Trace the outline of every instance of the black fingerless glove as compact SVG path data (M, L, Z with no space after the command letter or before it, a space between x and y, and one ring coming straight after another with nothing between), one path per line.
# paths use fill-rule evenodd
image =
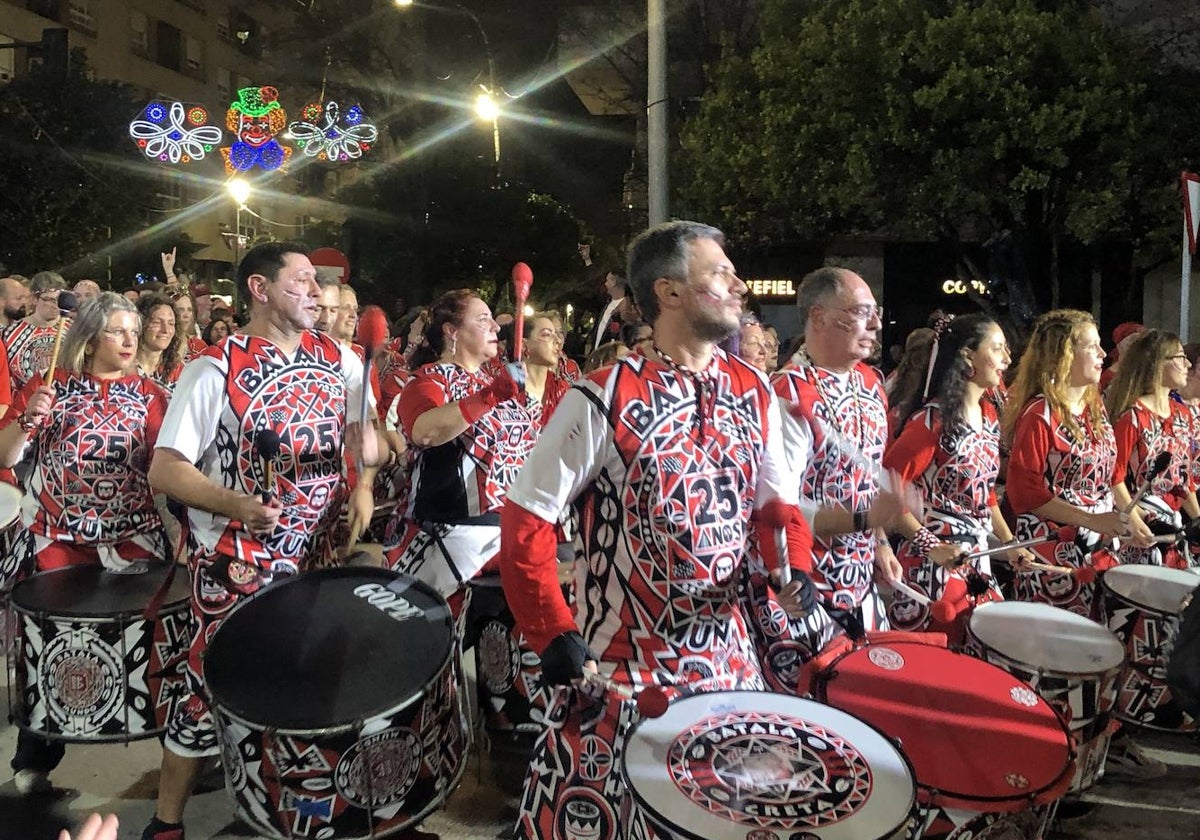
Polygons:
M817 589L810 576L804 571L792 567L791 572L792 580L798 583L800 587L797 594L801 608L808 613L816 608L819 596ZM774 572L768 576L768 584L777 594L780 590L778 572Z
M555 637L541 654L542 681L547 685L568 685L582 676L584 663L590 659L598 659L588 648L582 636L577 632L571 631Z

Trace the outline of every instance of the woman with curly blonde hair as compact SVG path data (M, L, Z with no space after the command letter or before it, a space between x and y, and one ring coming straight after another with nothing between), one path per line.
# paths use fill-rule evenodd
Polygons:
M1150 545L1154 539L1138 517L1129 518L1114 508L1113 484L1116 465L1116 442L1098 390L1104 355L1094 319L1086 312L1066 309L1048 312L1037 318L1011 390L1002 429L1011 446L1006 496L1018 517L1015 537L1021 540L1048 536L1062 526L1076 526L1079 535L1073 542L1050 542L1034 548L1044 562L1077 567L1092 563L1092 555L1109 536L1129 537L1135 544ZM1091 617L1095 595L1095 583L1082 583L1076 576L1042 571L1018 574L1014 588L1019 599L1049 603Z
M1166 453L1169 460L1130 515L1140 517L1154 533L1175 534L1184 527L1181 511L1191 520L1200 515L1191 463L1191 414L1187 406L1171 397L1171 391L1182 391L1188 383L1191 364L1177 335L1157 330L1147 330L1135 336L1122 353L1122 363L1108 391L1107 407L1115 422L1117 453L1114 492L1118 505L1129 505L1133 493L1145 482L1156 459ZM1187 568L1190 564L1183 545L1157 544L1147 549L1129 545L1122 546L1121 559L1127 562Z

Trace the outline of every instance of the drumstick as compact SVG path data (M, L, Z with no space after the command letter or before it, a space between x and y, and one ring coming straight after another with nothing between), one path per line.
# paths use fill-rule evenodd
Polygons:
M518 364L522 361L524 322L524 309L533 281L533 274L531 269L525 262L518 262L512 267L511 276L514 292L515 307L514 334L514 357L511 361Z
M1090 565L1086 565L1077 567L1029 561L1025 566L1026 568L1051 574L1064 575L1072 575L1082 584L1090 583L1094 581L1097 575L1096 569ZM1002 563L1009 561L1002 559ZM1011 564L1015 567L1016 563Z
M906 583L898 579L889 579L890 585L896 590L902 593L912 600L924 606L929 607L933 603L931 599Z
M667 710L669 703L666 693L656 686L647 686L635 691L632 686L620 684L597 673L586 669L582 675L583 681L609 692L613 693L626 700L634 700L639 713L642 717L655 718L661 717Z
M271 429L262 429L256 433L254 441L254 450L262 461L265 479L265 488L260 492L263 505L270 504L275 494L274 466L273 461L280 451L280 436Z
M371 393L370 374L374 355L382 345L386 344L388 336L388 326L386 316L378 306L367 306L358 323L356 338L358 342L364 349L364 363L360 410L360 440L365 440L368 419L369 399ZM357 465L359 476L363 473L364 465L360 443L360 452Z
M60 316L57 326L55 340L47 374L45 379L47 383L52 382L55 374L63 334L67 319L77 307L77 300L74 294L68 291L64 291L59 294L58 303Z
M1145 479L1139 487L1129 504L1122 509L1122 513L1128 515L1141 500L1150 490L1152 482L1169 466L1171 458L1169 452L1163 451L1157 456L1148 471Z
M1006 552L1012 550L1031 547L1049 542L1073 542L1079 530L1072 526L1064 526L1044 536L1018 541L1011 541L998 546L961 555L958 560L959 564L970 560Z

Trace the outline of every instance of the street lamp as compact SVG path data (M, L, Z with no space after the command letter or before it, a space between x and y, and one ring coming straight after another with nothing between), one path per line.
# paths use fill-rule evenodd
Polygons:
M246 180L239 178L233 178L226 183L226 191L234 201L236 209L235 216L235 228L232 240L232 247L234 254L233 268L235 276L234 289L234 303L235 309L237 304L237 291L236 275L239 265L243 240L240 223L241 213L252 193L252 188Z
M476 14L461 3L454 0L445 0L445 2L433 2L420 4L443 11L456 11L470 19L476 28L482 40L487 64L487 83L479 85L482 90L475 100L474 109L477 116L482 120L492 124L495 186L499 187L501 175L500 165L501 161L499 119L502 110L495 93L500 90L496 82L494 59L486 29ZM416 5L415 0L394 0L395 6L404 8Z

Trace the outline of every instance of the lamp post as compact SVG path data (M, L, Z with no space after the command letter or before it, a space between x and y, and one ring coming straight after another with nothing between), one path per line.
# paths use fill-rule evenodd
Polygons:
M240 223L241 214L252 193L252 188L248 182L240 178L234 178L226 183L226 190L235 203L235 228L232 240L232 246L234 254L233 268L234 278L234 286L233 293L235 310L237 306L238 286L236 280L236 274L239 267L241 254L242 238Z
M477 116L485 122L490 122L492 127L494 170L494 186L498 187L501 180L501 153L499 121L501 110L498 94L500 90L496 82L494 59L486 29L475 13L461 3L454 0L418 4L442 11L455 11L467 17L472 21L482 40L487 64L487 83L480 85L481 91L475 100L474 109ZM413 0L392 0L397 7L404 8L419 5Z

